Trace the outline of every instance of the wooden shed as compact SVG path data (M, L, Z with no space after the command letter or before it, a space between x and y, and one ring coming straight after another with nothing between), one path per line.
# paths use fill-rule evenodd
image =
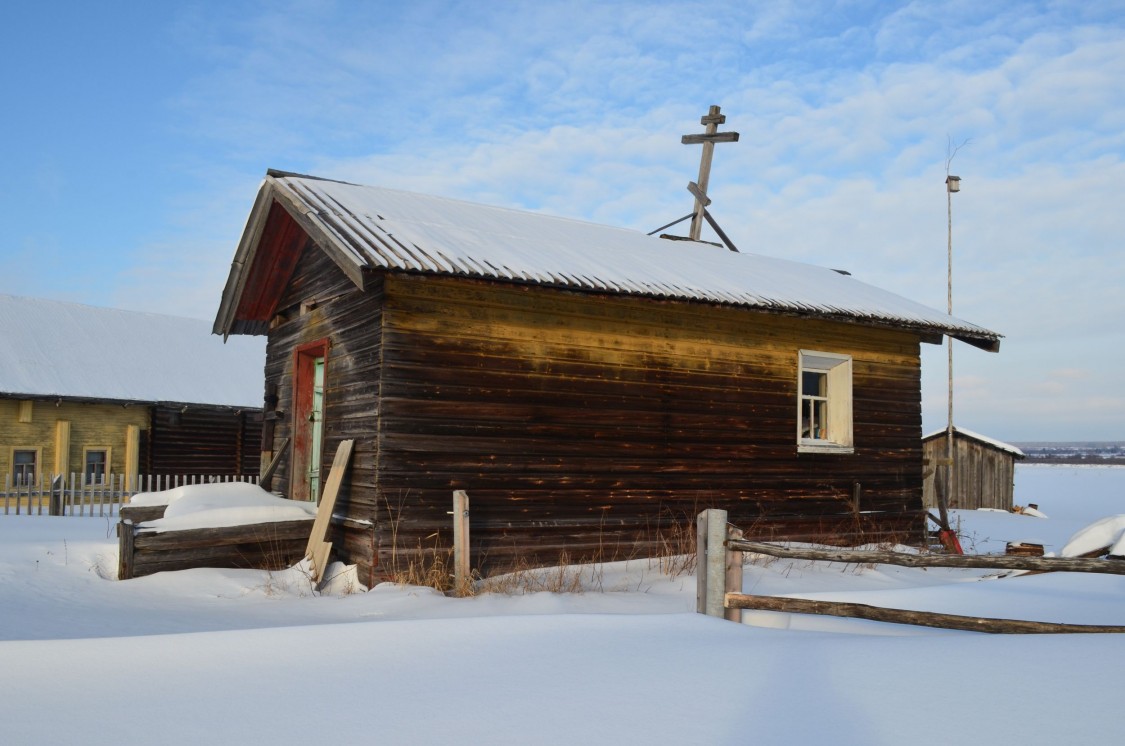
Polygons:
M186 478L256 476L259 470L262 406L261 379L265 353L254 339L225 346L210 333L210 324L201 320L88 306L50 300L0 295L0 407L0 486L82 482L96 485L113 476L160 475Z
M282 451L272 487L296 499L314 499L339 441L355 439L355 454L334 517L335 545L342 559L358 564L367 582L388 576L407 562L446 550L450 543L452 491L467 490L472 502L472 565L500 569L515 560L552 563L558 556L620 558L649 554L702 507L722 507L752 535L835 540L918 536L923 526L919 346L949 334L986 350L998 350L999 335L827 269L549 216L270 170L258 194L236 254L213 329L218 334L267 335L265 448Z
M989 509L1012 510L1014 503L1014 479L1016 462L1024 459L1026 455L1017 447L955 426L953 436L953 457L954 469L952 493L946 492L949 475L948 462L947 431L943 429L923 437L923 455L926 466L922 501L927 508L936 508L939 491L948 495L948 507L952 509Z

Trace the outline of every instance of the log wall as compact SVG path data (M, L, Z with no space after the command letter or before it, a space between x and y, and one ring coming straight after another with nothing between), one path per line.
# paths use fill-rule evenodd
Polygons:
M188 407L185 412L176 407L156 406L152 408L151 426L142 445L147 458L147 466L142 464L142 470L154 474L224 476L256 476L259 471L262 425L262 414L260 410L234 410L223 408Z
M1012 510L1014 502L1015 457L1010 453L954 432L954 456L955 470L953 491L948 500L948 509L986 509ZM927 439L923 444L924 457L929 464L924 486L924 504L928 507L937 507L937 490L945 491L948 478L948 468L942 464L948 455L945 435Z
M919 338L908 332L696 304L596 295L479 280L410 275L371 276L363 293L311 242L297 263L271 324L266 363L267 386L277 386L279 411L267 449L279 447L292 432L294 350L327 339L323 480L340 439L356 440L351 470L343 483L331 540L341 558L360 565L361 579L370 584L451 546L451 491L464 488L472 496L472 565L488 572L517 561L554 562L563 551L573 559L634 557L654 552L674 531L688 529L700 507L724 507L750 537L915 539L921 529L921 479ZM853 355L854 454L797 453L797 360L799 348ZM289 495L291 453L282 458L272 488Z
M292 497L294 382L295 351L302 346L322 340L329 341L325 375L325 424L321 471L322 484L327 480L332 457L342 439L354 439L355 446L348 474L341 485L335 513L349 518L335 521L329 538L339 556L366 569L365 581L370 579L376 540L374 529L377 500L375 468L378 397L380 381L382 294L379 278L373 278L367 292L360 291L323 252L310 243L299 259L285 293L278 304L267 342L266 367L266 386L276 386L278 401L271 442L263 446L272 451L290 439L272 480L271 489Z
M622 558L650 552L676 525L688 525L700 506L725 508L748 535L823 538L826 533L854 533L857 522L880 535L916 536L921 499L919 341L915 334L695 304L600 296L463 279L391 275L385 283L378 481L400 551L447 543L451 490L466 489L472 498L473 566L500 567L519 557L550 561L560 553ZM796 440L798 349L853 355L854 454L798 454ZM883 513L881 525L871 525L873 513Z

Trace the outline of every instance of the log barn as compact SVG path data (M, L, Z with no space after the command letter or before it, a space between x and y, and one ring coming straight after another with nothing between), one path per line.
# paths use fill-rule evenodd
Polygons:
M261 380L264 356L261 344L251 339L226 348L211 335L208 321L0 294L0 428L0 485L101 484L111 476L162 475L188 478L258 475L262 408Z
M336 553L372 582L450 545L452 491L467 490L471 500L471 561L480 570L504 568L514 561L549 564L560 556L618 558L649 555L704 507L724 508L749 535L830 540L919 537L923 526L919 347L949 335L986 350L998 350L999 335L829 269L733 251L702 241L672 241L586 222L269 170L254 203L235 256L214 325L216 335L266 335L264 456L277 459L272 488L295 499L315 499L338 442L354 438L355 450L333 518Z
M949 480L947 434L945 429L928 434L923 439L923 456L926 466L923 488L923 504L927 507L936 507L939 493L948 495L947 507L953 509L985 509L1012 510L1014 506L1014 479L1016 462L1025 459L1024 453L1016 446L955 426L953 434L953 490L947 493Z

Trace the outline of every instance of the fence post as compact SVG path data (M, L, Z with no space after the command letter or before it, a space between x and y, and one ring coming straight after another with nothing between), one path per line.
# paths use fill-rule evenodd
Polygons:
M63 491L65 482L62 474L57 474L52 476L51 485L51 490L49 508L49 515L54 516L59 516L63 515L62 502L63 504Z
M134 533L134 525L132 520L126 519L118 522L119 556L118 580L132 579L133 575Z
M727 511L719 509L708 509L701 512L697 518L697 612L723 619L725 615L724 602L726 587L726 550L725 543L727 527Z
M453 492L454 552L454 593L458 596L463 596L468 594L470 580L469 519L469 499L467 493L462 490L457 490Z
M724 607L725 607L725 594L729 592L742 593L743 579L743 565L744 555L742 551L736 551L728 549L726 553L725 562ZM737 608L725 608L725 618L730 621L741 622L742 610ZM743 539L743 533L740 529L730 526L727 531L727 541Z

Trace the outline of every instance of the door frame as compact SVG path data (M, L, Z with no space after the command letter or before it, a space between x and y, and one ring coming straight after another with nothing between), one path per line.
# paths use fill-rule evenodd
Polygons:
M294 352L293 369L293 407L291 455L290 498L296 500L311 500L307 475L312 447L311 441L313 430L309 417L312 412L316 360L323 359L325 393L322 402L322 410L326 410L330 342L327 338L297 346ZM321 428L321 446L324 440L325 428ZM323 447L321 447L321 465L323 470Z

